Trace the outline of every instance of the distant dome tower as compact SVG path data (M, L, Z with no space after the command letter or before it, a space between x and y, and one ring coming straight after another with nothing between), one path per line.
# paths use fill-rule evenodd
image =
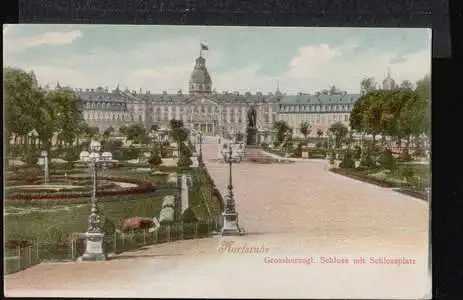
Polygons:
M206 45L201 45L201 50L200 55L197 59L192 73L190 78L189 87L189 92L191 95L200 94L204 94L209 95L212 91L212 82L210 76L206 67L206 59L202 55L202 50L208 50Z
M390 66L388 66L388 72L387 76L383 81L383 90L393 90L395 87L395 82L392 78L390 74Z

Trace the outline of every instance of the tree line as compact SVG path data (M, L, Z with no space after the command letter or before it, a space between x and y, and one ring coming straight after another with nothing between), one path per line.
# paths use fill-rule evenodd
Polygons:
M4 68L4 93L5 119L4 136L6 141L7 152L10 145L9 141L13 138L13 146L20 144L23 146L20 152L27 155L30 151L34 151L40 147L43 150L50 151L53 136L57 133L60 141L69 146L74 143L81 133L87 132L90 129L86 125L79 109L77 98L72 91L60 90L48 90L44 89L38 85L37 80L33 72L29 73L23 70L15 68ZM28 147L37 139L39 143L38 147Z
M388 136L397 141L400 146L403 139L407 141L406 147L408 148L411 139L415 138L417 139L424 135L429 136L430 116L429 110L431 86L430 76L426 75L425 77L417 82L415 90L410 86L405 86L392 90L379 90L369 89L363 95L355 104L350 116L350 128L363 135L368 134L372 136L374 145L376 142L376 136L381 135L383 146L385 143L385 137Z
M363 94L355 104L350 114L350 128L340 122L333 123L325 133L322 129L317 129L316 133L319 139L326 134L333 136L333 148L340 148L345 143L351 145L354 131L362 136L371 135L373 146L376 145L377 136L381 136L382 146L391 146L386 144L386 137L389 137L401 146L403 139L407 141L405 148L408 149L411 139L418 141L421 136L429 136L430 114L429 110L431 90L430 75L426 76L417 82L415 89L410 81L405 80L399 85L394 85L392 90L377 90L374 78L365 78L361 83ZM274 146L289 150L293 143L293 129L284 121L278 121L273 124L275 132ZM299 130L306 141L312 130L311 126L308 122L304 122L299 125Z

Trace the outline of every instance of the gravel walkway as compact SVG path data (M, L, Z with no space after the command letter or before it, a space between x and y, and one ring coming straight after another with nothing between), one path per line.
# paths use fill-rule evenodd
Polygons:
M145 250L121 255L113 260L94 264L80 263L53 265L41 265L5 278L7 296L140 297L274 298L424 298L430 291L430 280L428 276L428 233L429 207L427 203L386 189L356 181L324 170L323 162L309 160L292 164L235 164L233 170L233 183L240 223L249 234L245 236L183 241L151 247ZM228 165L212 161L216 158L216 144L203 146L206 164L219 189L225 192L228 179ZM223 249L223 242L231 243L232 247L267 248L266 253L231 253L231 248L221 253L217 249ZM404 264L380 264L385 259L401 258ZM271 258L292 259L292 263L269 262ZM365 257L365 264L354 264L353 258ZM297 264L295 258L301 259Z

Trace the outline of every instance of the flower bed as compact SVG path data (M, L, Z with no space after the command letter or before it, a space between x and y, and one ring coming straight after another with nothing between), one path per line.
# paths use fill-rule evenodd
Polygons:
M52 192L46 192L37 190L39 191L13 191L7 194L7 200L51 200L66 199L71 200L86 197L90 197L90 191L84 191ZM119 195L127 195L144 193L148 193L154 191L154 186L150 181L138 180L132 178L118 177L105 177L100 179L120 182L136 184L136 187L131 187L116 189L97 191L96 196L101 197ZM90 177L77 177L67 176L66 179L80 181L90 180ZM51 176L50 180L65 179L65 176ZM30 184L38 180L36 178L32 179L24 180Z
M426 192L424 191L411 188L404 187L396 190L398 192L412 197L426 201L428 201L428 196Z
M397 187L397 184L384 180L383 180L376 178L354 171L350 171L342 169L337 168L333 168L329 170L334 173L338 174L354 179L364 182L377 185L378 186L388 188Z

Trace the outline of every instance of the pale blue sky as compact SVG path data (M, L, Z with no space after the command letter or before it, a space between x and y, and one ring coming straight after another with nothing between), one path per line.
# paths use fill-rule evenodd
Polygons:
M4 66L14 66L34 70L41 84L55 85L58 80L60 84L78 88L94 88L98 86L114 87L118 84L123 88L175 92L180 89L187 90L189 77L196 58L199 54L200 41L209 45L209 51L205 53L214 88L218 91L229 91L274 92L279 81L280 90L291 94L299 92L313 92L333 85L351 92L358 92L361 78L371 76L382 82L387 73L388 64L391 64L391 74L397 81L408 80L414 82L430 72L431 52L431 31L427 29L311 28L239 27L90 25L25 25L4 26Z

